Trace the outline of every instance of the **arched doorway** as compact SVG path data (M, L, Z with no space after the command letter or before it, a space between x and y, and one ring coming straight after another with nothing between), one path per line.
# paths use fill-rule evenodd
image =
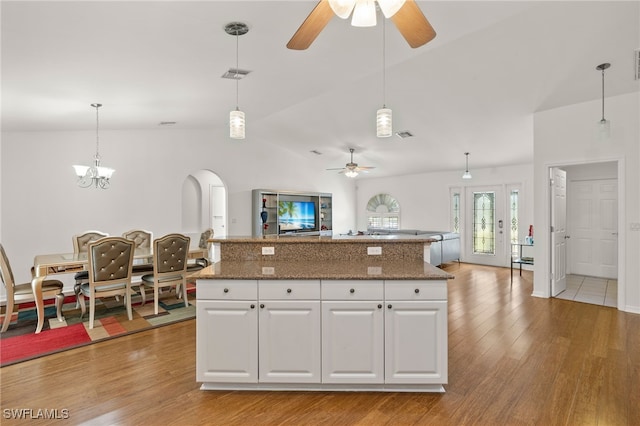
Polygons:
M199 170L192 173L185 178L182 188L182 231L193 238L197 237L199 240L200 235L205 229L212 228L216 237L223 237L227 235L227 198L226 187L220 176L209 170Z

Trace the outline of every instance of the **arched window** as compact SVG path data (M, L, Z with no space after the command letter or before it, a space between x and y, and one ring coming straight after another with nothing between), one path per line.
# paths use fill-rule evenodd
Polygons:
M367 209L367 229L388 229L393 230L400 229L400 206L396 199L388 194L377 194L368 201L366 211Z

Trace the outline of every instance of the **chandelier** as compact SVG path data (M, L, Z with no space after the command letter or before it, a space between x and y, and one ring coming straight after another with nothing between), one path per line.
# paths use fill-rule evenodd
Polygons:
M94 162L92 166L72 165L78 177L78 186L85 188L93 186L96 188L107 189L110 185L110 179L115 170L110 168L100 166L99 141L99 115L98 111L102 104L95 103L90 105L96 109L96 153L94 157Z

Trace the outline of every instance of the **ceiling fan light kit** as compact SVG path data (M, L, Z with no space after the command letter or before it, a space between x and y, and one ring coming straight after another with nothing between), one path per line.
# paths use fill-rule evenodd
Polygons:
M239 100L238 82L240 78L236 78L236 106L235 110L230 111L229 118L229 125L230 137L233 139L245 139L245 113L238 108ZM239 22L233 22L225 25L225 32L236 37L236 70L239 70L238 64L239 50L239 36L246 34L250 30L246 24Z
M338 174L339 173L344 173L347 177L351 178L355 178L361 171L366 172L370 170L376 168L369 166L360 166L353 161L353 157L354 149L350 147L350 162L346 163L345 167L341 168L330 168L325 170L339 170Z
M352 26L375 26L377 13L375 0L320 0L287 44L287 48L297 50L303 50L309 47L334 16L346 19L352 14ZM436 35L435 31L414 0L376 0L386 18L391 19L408 44L413 48L417 48L431 41Z

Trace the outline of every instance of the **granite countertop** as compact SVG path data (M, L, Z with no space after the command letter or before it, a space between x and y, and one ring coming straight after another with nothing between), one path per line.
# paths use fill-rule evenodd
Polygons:
M298 279L353 280L435 280L450 279L455 278L446 272L428 263L419 260L403 261L371 261L367 262L337 261L322 263L315 261L226 261L217 262L191 275L191 278L202 279L252 279L275 280Z
M281 242L284 243L370 243L374 240L376 243L419 242L436 242L439 240L434 238L417 235L405 235L395 234L393 235L350 235L328 236L312 236L272 235L263 237L241 236L213 237L207 241L211 243L223 243L227 242L236 243L258 243L262 242L275 243Z

